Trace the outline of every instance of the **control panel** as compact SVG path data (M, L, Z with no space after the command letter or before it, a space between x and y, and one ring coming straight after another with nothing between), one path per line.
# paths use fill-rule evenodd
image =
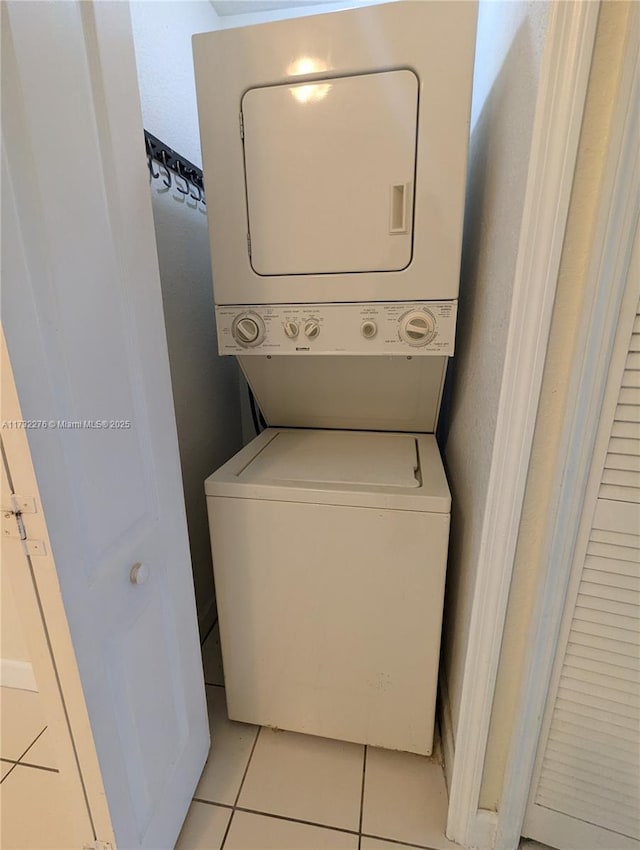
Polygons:
M221 354L246 355L332 354L442 355L453 356L457 306L457 301L431 301L427 302L386 302L333 304L216 306L216 315L219 350Z

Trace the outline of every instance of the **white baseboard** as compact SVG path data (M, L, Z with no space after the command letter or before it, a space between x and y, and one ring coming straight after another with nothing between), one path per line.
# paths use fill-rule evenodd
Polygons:
M38 689L32 666L29 662L1 658L0 661L0 686L37 692Z
M445 674L441 667L439 679L439 701L440 707L439 718L440 732L445 778L448 790L450 786L455 756L455 742L451 706ZM497 826L498 817L496 812L480 809L470 818L469 837L469 843L465 846L471 850L492 850Z
M478 809L470 827L470 847L474 850L493 850L498 820L498 814L494 811L482 809Z

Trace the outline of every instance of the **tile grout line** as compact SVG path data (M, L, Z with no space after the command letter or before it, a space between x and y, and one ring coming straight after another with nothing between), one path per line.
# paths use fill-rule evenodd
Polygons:
M293 823L297 823L314 827L356 836L358 835L357 831L349 829L345 827L338 827L334 825L301 819L290 816L281 815L276 813L240 806L233 806L229 804L215 802L201 798L193 798L194 801L211 806L244 813L252 814ZM429 850L429 848L420 848L420 850Z
M251 809L246 807L238 806L235 811L252 814L288 822L296 823L317 828L338 832L342 834L348 834L354 836L358 835L357 831L322 823L301 819L270 812L262 811L255 809Z
M389 842L402 847L415 848L415 850L437 850L435 848L425 845L416 844L400 840L400 839L366 833L362 833L362 838L372 838L376 840Z
M257 733L250 752L249 758L242 777L234 803L234 809L238 807L239 798L247 776L250 765L263 727L261 725L258 729Z
M201 650L214 629L218 622L218 617L217 613L212 624L207 631L205 635L200 644Z
M363 762L362 779L361 792L360 807L358 831L358 850L361 850L363 815L364 799L366 772L367 750L367 744L364 745Z
M0 780L0 784L3 783L21 761L27 753L39 739L44 733L48 727L45 726L19 757L17 761L13 763L13 765L4 777Z
M34 764L29 762L21 761L16 764L19 766L43 771L56 773L60 773L59 769L41 765Z
M231 815L219 850L224 850L226 842L237 808L238 801L248 772L259 737L263 727L259 726L256 734L244 772L236 796Z

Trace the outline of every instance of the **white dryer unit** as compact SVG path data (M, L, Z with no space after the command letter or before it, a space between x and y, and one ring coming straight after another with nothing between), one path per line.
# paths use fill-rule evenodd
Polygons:
M397 2L194 35L194 57L212 256L215 305L309 304L456 300L458 292L477 6L475 0L452 2Z
M232 719L426 755L432 750L438 664L450 514L450 495L435 439L430 435L269 428L206 481L228 711Z

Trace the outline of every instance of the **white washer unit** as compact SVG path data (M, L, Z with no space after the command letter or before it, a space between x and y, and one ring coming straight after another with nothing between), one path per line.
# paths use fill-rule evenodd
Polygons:
M451 498L434 435L447 363L454 349L476 17L476 0L449 2L394 2L194 36L194 52L220 354L236 355L270 427L206 481L229 716L234 719L424 754L431 752Z
M434 436L298 429L268 429L206 481L228 711L232 719L422 754L431 753L451 498Z

